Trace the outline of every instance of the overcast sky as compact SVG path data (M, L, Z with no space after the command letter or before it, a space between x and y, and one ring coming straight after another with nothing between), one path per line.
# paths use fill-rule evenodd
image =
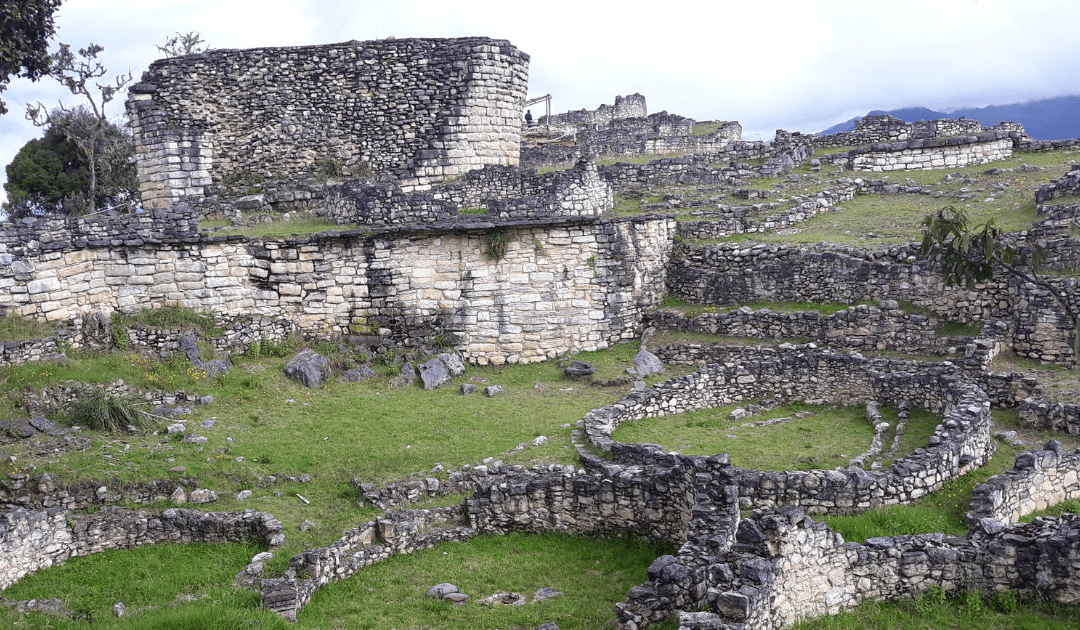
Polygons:
M658 1L522 0L65 0L58 11L56 40L79 48L91 42L105 46L102 59L113 74L133 70L136 81L149 63L160 56L155 47L175 32L199 31L213 49L288 46L386 38L484 36L505 39L531 56L529 96L552 94L554 113L596 106L635 92L645 95L650 113L662 110L702 120L739 120L746 139L769 139L777 128L811 133L874 109L925 106L934 109L1007 103L1080 93L1080 38L1074 34L1077 0L662 0ZM3 96L11 111L0 119L0 165L7 165L24 143L41 134L22 115L26 101L78 103L57 83L47 79L37 83L15 79ZM122 115L123 103L110 103L109 113Z

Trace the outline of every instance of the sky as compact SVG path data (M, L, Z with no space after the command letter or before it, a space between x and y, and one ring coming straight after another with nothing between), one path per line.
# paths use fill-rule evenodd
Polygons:
M529 97L551 94L553 113L614 103L615 95L644 94L650 113L662 110L700 120L738 120L745 139L770 139L777 128L812 133L872 110L922 106L941 111L1080 94L1080 39L1071 32L1077 0L664 0L659 2L588 0L192 0L65 0L57 13L57 41L81 48L92 42L106 47L100 57L112 75L132 71L135 81L159 53L155 47L172 34L198 31L211 49L307 45L383 38L484 36L506 40L531 56ZM27 102L78 104L79 100L53 80L14 80L2 96L11 111L0 119L0 165L7 165L27 141L42 133L22 117ZM106 107L111 116L123 115L121 98Z

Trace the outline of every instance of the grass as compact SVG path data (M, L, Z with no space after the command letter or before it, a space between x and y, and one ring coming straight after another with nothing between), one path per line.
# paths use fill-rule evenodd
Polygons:
M723 126L723 122L712 122L714 123L705 124L695 123L693 126L691 135L698 136L702 136L711 134L719 130Z
M151 328L164 329L191 329L198 330L202 336L219 338L224 332L218 325L213 315L206 312L198 312L190 308L177 305L167 305L161 307L146 309L133 313L116 312L112 318L114 325L125 326L141 324Z
M113 433L125 431L130 427L143 431L153 428L155 421L135 400L128 396L109 393L100 387L92 386L84 386L79 390L68 411L67 420L70 424L87 427L93 430Z
M373 508L358 508L351 478L380 482L401 479L441 462L450 470L493 456L517 464L577 462L564 424L573 424L591 409L612 403L625 394L630 386L599 388L564 380L561 368L552 363L496 368L469 367L465 376L445 388L430 393L419 388L390 389L388 368L377 379L361 384L330 383L318 390L308 390L281 375L285 358L266 357L255 360L236 355L234 371L222 378L209 378L189 371L185 361L150 360L131 352L76 358L64 364L36 364L0 369L0 407L17 417L25 388L37 389L66 380L101 383L120 377L134 387L215 396L214 404L196 407L193 415L181 421L191 429L205 420L215 420L214 428L197 430L211 440L201 448L159 435L125 435L123 445L105 433L83 432L91 443L73 452L53 452L64 445L62 439L45 437L3 445L4 454L16 455L19 466L34 465L37 472L55 472L62 481L108 480L110 485L184 477L221 495L213 510L255 509L271 512L285 524L290 543L275 562L282 571L288 556L309 547L326 546L350 527L378 515ZM605 351L579 354L576 358L594 363L597 379L624 378L637 344L624 344ZM495 398L461 395L457 383L470 381L480 385L501 384L507 393ZM547 444L506 456L518 443L528 443L541 434L550 438ZM252 498L238 503L230 497L244 488L256 491ZM318 523L315 528L299 533L298 524L305 519ZM311 483L288 480L303 473L312 475ZM181 475L167 470L180 464L188 469ZM306 506L294 496L299 492L312 502Z
M693 304L670 296L664 296L659 307L665 309L676 309L692 317L704 313L726 313L745 306L755 310L766 309L781 313L790 313L810 311L815 311L825 316L830 315L855 305L877 305L873 302L861 301L854 304L831 303L823 304L804 302L757 302L740 305L722 306Z
M591 630L612 625L614 603L625 600L627 590L646 581L645 569L657 556L676 551L671 545L649 543L633 538L590 539L553 534L478 537L467 542L441 545L371 566L347 581L337 582L321 589L298 617L298 628L346 627L359 629L410 628L438 628L448 630L471 630L475 628L529 628L555 621L562 630ZM461 606L426 598L426 588L447 581L471 597ZM483 606L476 600L501 591L518 592L531 601L522 606ZM532 594L541 587L551 587L563 594L552 599L533 603Z
M916 194L860 195L781 233L735 235L720 241L736 241L816 243L823 242L851 245L870 245L906 242L919 237L923 217L950 203L963 205L976 224L992 218L1008 232L1029 229L1037 219L1033 199L1034 191L1051 178L1064 174L1069 168L1068 160L1077 154L1063 151L1048 153L1016 153L1013 158L988 164L943 170L873 173L846 171L841 176L869 180L885 179L889 182L912 186L923 186L943 194L941 198ZM812 196L823 190L836 190L838 177L830 173L812 173L807 162L783 177L753 180L753 188L775 189L778 195L769 201L780 201L794 195ZM989 168L1014 169L1024 164L1044 167L1046 171L984 174ZM960 202L947 196L961 194L965 190L973 198ZM951 181L945 182L946 173L952 176ZM734 199L731 203L746 203ZM781 209L791 204L782 203Z
M656 418L647 418L623 424L614 432L614 439L623 442L659 443L667 449L686 454L709 456L727 452L736 467L762 470L795 470L828 469L847 465L850 459L868 450L874 433L862 406L816 406L792 403L741 420L729 420L728 416L734 408L747 406L750 400L739 404ZM919 410L913 410L896 454L901 457L920 447L925 447L940 418ZM884 420L894 427L883 435L884 452L890 449L895 433L897 409L884 407L880 410ZM746 423L793 416L799 412L809 412L815 415L765 427L743 427ZM882 458L882 464L886 467L893 459Z
M235 234L253 237L299 236L333 230L345 230L352 229L357 226L341 225L319 217L297 217L287 221L276 221L260 224L250 227L233 227L230 220L200 220L200 229L221 228L216 234Z
M16 341L49 337L53 335L55 326L47 322L43 322L10 312L0 316L0 341Z
M967 591L947 595L939 589L930 589L914 599L892 602L865 601L855 609L832 616L826 616L800 622L791 626L791 630L921 630L930 628L938 630L1072 630L1080 623L1080 606L1062 604L1038 598L1019 599L1012 593L981 594Z
M69 615L21 614L10 608L0 606L0 623L11 628L47 627L60 628L110 627L163 628L286 628L288 624L268 611L257 609L258 597L254 592L230 588L232 577L244 568L255 554L264 551L266 547L240 544L160 544L132 550L112 551L69 559L63 564L28 576L3 591L3 597L8 600L60 598ZM112 617L112 605L123 601L128 612L122 621Z
M147 360L133 353L83 354L63 364L42 364L0 369L0 412L18 414L24 393L69 379L100 384L120 377L135 387L214 395L216 401L183 421L189 428L214 419L214 428L199 430L211 440L201 449L163 435L126 435L122 444L103 432L83 432L89 443L72 450L62 439L43 437L20 443L3 442L3 456L16 455L18 469L57 473L60 481L102 480L111 486L182 476L167 469L182 464L187 483L219 491L215 510L261 509L282 520L289 540L267 567L271 575L285 570L289 556L306 548L327 546L345 530L378 514L374 509L357 507L351 477L378 482L427 475L436 461L451 469L492 456L510 463L575 463L566 424L572 424L590 409L616 401L628 388L597 388L563 380L561 369L552 363L502 368L470 368L460 382L503 385L507 392L502 398L462 397L454 385L436 392L389 389L389 367L377 366L381 377L363 384L330 383L318 390L306 390L279 374L285 358L260 354L239 358L232 373L216 380L190 373L182 361ZM160 603L148 622L136 614L126 627L204 627L209 618L215 627L283 627L280 620L257 609L255 596L224 587L251 556L248 549L232 560L179 560L205 573L208 565L223 565L210 586L171 586L167 579L146 574L140 584L131 584L127 573L113 575L107 581L155 591ZM889 181L931 186L948 194L985 187L970 202L977 221L994 213L1018 230L1035 218L1030 195L1038 185L1067 171L1064 161L1075 153L1023 154L1011 161L952 171L978 179L978 183L944 182L942 171L891 173ZM797 235L764 237L776 240L806 239L806 227L816 229L819 240L872 243L908 240L918 233L922 200L932 200L934 210L948 202L925 195L862 196L812 220ZM528 572L489 568L497 555L507 553L514 563L521 563L526 543L510 542L511 552L488 547L482 540L427 551L434 559L433 584L456 575L448 557L454 554L467 570L460 585L482 596L490 587L529 590L525 572L546 576L548 581L598 571L599 582L623 582L602 556L591 559L599 568L565 571L561 567L581 562L582 551L552 556ZM834 524L848 539L917 530L960 532L973 484L1012 465L1017 448L1002 445L988 468L955 481L911 507L923 513L885 515L862 535ZM402 567L355 592L326 590L328 600L312 604L299 624L352 627L379 613L393 584L425 569L408 558L397 558ZM833 434L799 430L804 420L785 425L796 437L775 439L789 445L787 453L774 455L779 467L833 465L821 460L860 453L869 445L868 425L850 447L830 446ZM835 187L835 180L804 165L785 177L754 181L754 188L775 188L781 198ZM594 363L598 379L623 377L637 344L628 344L604 351L576 356ZM263 237L345 228L320 219L298 219L234 232ZM555 615L560 627L595 627L612 622L610 602L624 598L627 586L620 586L616 595L593 595L603 613L582 623ZM679 417L673 429L730 432L720 419ZM984 169L1016 166L1023 162L1050 167L1050 171L982 176ZM3 609L0 618L13 628L37 623L34 619ZM483 619L460 627L506 627L525 622ZM547 435L548 443L508 456L515 445L529 442L538 435ZM321 607L349 606L367 596L362 612L320 612ZM483 578L485 573L505 576L496 583L466 586L466 580ZM116 624L106 608L94 612L96 625ZM417 608L435 608L435 614L457 616L458 609L442 609L425 600ZM667 447L698 446L697 437L664 442ZM390 622L402 628L427 623L412 616ZM240 489L253 489L254 497L240 503L231 498ZM651 562L655 549L632 563L640 572ZM857 433L840 427L860 421L833 419L835 433ZM176 593L196 596L196 601L175 605ZM1008 184L986 203L993 183ZM108 563L110 555L81 559L92 563ZM627 573L626 584L637 585L644 577ZM643 163L658 156L610 160ZM880 179L883 175L848 172L844 175ZM313 520L315 526L301 533L299 522ZM304 471L312 475L310 484L295 479ZM126 594L120 594L129 607L140 606ZM732 429L737 436L764 430ZM310 506L298 501L296 493L311 499ZM703 453L732 449L709 446ZM112 593L100 597L111 608ZM631 553L616 546L614 556ZM591 610L591 603L570 605ZM48 576L56 567L33 576ZM866 238L869 231L885 238Z
M641 197L630 199L616 195L613 209L613 213L620 216L627 215L634 215L643 213L642 205L660 203L663 197L654 195Z

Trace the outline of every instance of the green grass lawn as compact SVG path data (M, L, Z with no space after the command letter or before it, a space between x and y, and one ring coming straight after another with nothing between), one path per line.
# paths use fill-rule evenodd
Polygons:
M734 466L760 470L796 470L829 469L847 465L850 459L868 450L874 434L872 425L867 421L864 406L821 406L792 403L739 420L730 420L728 416L735 407L745 407L749 401L740 404L623 423L614 433L614 439L626 443L640 442L661 444L667 450L689 455L711 456L720 453L729 453ZM896 455L902 457L917 448L925 447L940 418L920 410L913 410L901 439ZM898 418L896 408L881 407L882 418L892 426L883 436L883 453L890 451ZM741 426L777 418L794 418L787 422L765 426ZM882 456L881 462L885 468L895 459ZM795 417L801 413L813 414L803 418Z

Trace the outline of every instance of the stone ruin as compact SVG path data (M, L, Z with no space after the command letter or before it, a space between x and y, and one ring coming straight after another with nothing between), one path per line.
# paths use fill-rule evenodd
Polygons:
M250 51L217 51L156 62L129 94L146 212L129 218L27 219L0 233L0 307L39 319L75 324L51 340L3 345L5 364L40 359L65 348L102 343L102 314L171 303L214 312L228 330L220 346L234 349L300 331L421 343L427 334L444 333L467 360L480 364L537 361L634 337L664 292L704 305L771 301L878 301L828 317L749 310L687 318L659 312L652 324L765 338L798 334L845 349L918 349L957 357L944 365L880 359L786 343L776 350L683 344L656 350L665 361L702 365L696 373L647 388L584 416L573 435L581 467L476 466L402 488L358 490L390 509L446 492L473 492L459 507L392 511L347 533L333 545L296 554L283 576L264 576L257 556L237 580L258 587L263 604L292 620L320 587L388 557L441 542L510 531L555 531L595 535L628 531L681 545L677 555L659 558L616 611L620 628L639 629L677 612L686 629L777 629L798 618L837 612L863 600L910 596L932 586L1039 592L1065 602L1080 602L1080 521L1070 515L1016 526L1018 515L1080 493L1080 453L1067 454L1055 443L1018 457L1014 468L975 490L966 538L929 534L848 542L807 516L910 502L986 461L993 451L988 410L1019 405L1025 423L1076 433L1080 406L1042 403L1036 383L1020 374L989 374L988 362L1004 348L1044 361L1072 362L1071 331L1044 293L1011 281L996 281L977 293L947 288L908 246L869 251L844 248L726 244L671 249L674 235L701 238L702 225L677 225L670 214L608 219L613 188L664 183L732 183L802 164L831 140L780 131L772 143L743 143L735 125L721 125L708 150L684 140L688 118L646 114L643 96L616 100L616 107L562 122L597 126L584 137L597 146L677 146L702 155L599 167L585 159L567 172L542 175L515 166L529 58L503 40L398 40ZM617 443L610 433L620 423L754 398L851 402L904 401L944 417L927 445L881 471L855 464L835 471L764 472L735 468L726 455L686 457L654 445ZM0 586L72 556L169 540L226 540L246 536L281 544L281 525L268 514L106 510L84 516L66 511L118 500L149 502L169 496L166 486L123 489L59 487L49 474L4 480L4 502L19 507L0 516ZM252 173L287 175L312 171L325 158L366 177L327 186L319 192L326 217L361 228L295 238L219 237L198 232L199 204L216 196L222 181ZM1016 125L976 130L968 120L909 124L869 118L842 142L871 146L845 155L933 167L950 146L976 154L989 142L999 154L1030 143ZM1027 236L1045 241L1050 265L1074 266L1078 247L1066 228L1077 208L1049 203L1080 188L1075 170L1037 195L1044 222ZM799 210L757 223L728 207L718 229L747 232L796 223L875 184L854 182L847 188L807 201ZM926 334L932 317L988 322L976 338L937 339ZM178 343L172 332L124 331L133 344L165 353ZM934 316L910 316L897 309L898 298L927 307ZM494 251L492 234L509 235L502 253ZM1060 289L1075 300L1075 284L1061 279Z
M528 79L528 57L504 40L465 38L459 39L394 39L315 46L242 50L218 50L155 61L130 91L128 102L144 208L160 208L204 197L207 188L229 178L260 174L275 176L313 170L329 159L342 168L396 181L404 188L421 188L488 164L517 165L521 112Z

